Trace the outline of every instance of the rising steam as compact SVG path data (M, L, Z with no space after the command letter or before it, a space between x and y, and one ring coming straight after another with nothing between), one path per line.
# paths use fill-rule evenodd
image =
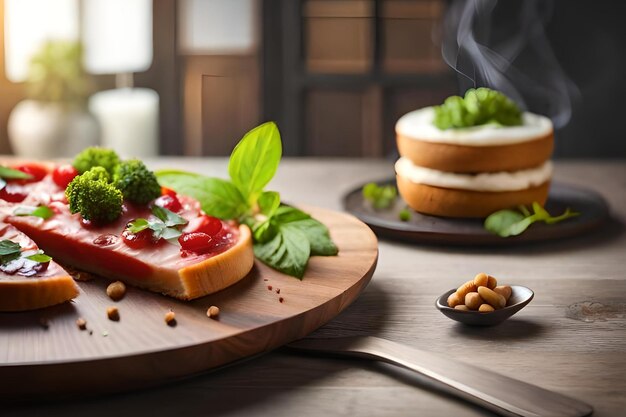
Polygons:
M573 99L579 98L579 92L576 86L565 74L557 60L545 33L545 26L552 14L552 3L541 0L528 0L521 2L507 3L505 6L518 8L514 14L510 13L498 20L496 10L497 0L455 0L448 9L444 23L442 54L445 61L459 73L461 86L466 88L484 86L500 90L525 108L549 116L557 129L563 127L571 118Z

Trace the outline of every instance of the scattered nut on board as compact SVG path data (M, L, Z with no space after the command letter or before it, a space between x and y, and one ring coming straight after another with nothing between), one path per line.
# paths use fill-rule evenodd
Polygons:
M476 275L474 279L466 282L448 297L447 302L449 307L459 310L468 311L491 312L505 307L512 293L511 287L506 285L498 285L496 278L482 272Z
M208 308L207 313L206 313L209 318L214 318L220 315L220 309L216 306L212 306Z
M108 285L106 292L107 294L112 300L117 301L121 300L124 296L126 292L126 287L124 283L120 281L115 281Z
M86 330L87 326L86 328L87 323L85 319L81 318L78 318L76 321L76 323L77 327L81 330Z
M120 319L119 311L117 307L108 307L107 310L107 315L110 321L119 321Z
M176 324L176 318L175 313L171 310L165 314L164 319L167 325L171 326L175 326Z

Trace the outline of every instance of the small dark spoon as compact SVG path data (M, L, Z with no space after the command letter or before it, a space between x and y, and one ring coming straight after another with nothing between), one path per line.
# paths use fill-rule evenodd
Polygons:
M450 290L443 294L436 300L435 305L443 314L452 319L471 326L493 326L501 323L516 313L528 304L534 298L534 292L527 287L514 285L511 287L512 293L505 307L501 309L486 313L475 311L467 311L459 310L449 307L447 303L447 299L456 289Z

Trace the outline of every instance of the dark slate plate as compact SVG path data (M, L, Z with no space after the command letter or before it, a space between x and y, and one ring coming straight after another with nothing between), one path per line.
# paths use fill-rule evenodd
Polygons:
M432 216L411 212L411 219L405 223L399 219L399 212L405 208L405 204L399 196L391 208L383 210L375 210L363 199L361 191L364 184L348 193L344 198L344 209L370 226L378 236L421 243L432 243L456 245L501 245L543 241L566 238L586 233L596 228L609 218L609 208L603 197L594 191L581 187L555 182L551 187L546 208L553 215L561 214L568 207L582 215L551 225L535 223L519 236L502 238L483 229L483 219L456 219ZM395 184L395 178L376 182L380 185Z

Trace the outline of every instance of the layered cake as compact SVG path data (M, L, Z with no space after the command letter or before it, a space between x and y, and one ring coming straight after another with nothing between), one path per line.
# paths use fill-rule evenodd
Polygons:
M521 111L510 99L498 92L484 88L468 90L464 98L449 97L443 105L424 108L409 113L400 118L396 125L397 141L400 157L395 166L399 193L409 206L419 212L432 215L451 217L485 217L498 210L539 202L542 206L547 198L552 171L550 159L553 149L553 127L550 119L540 115Z

